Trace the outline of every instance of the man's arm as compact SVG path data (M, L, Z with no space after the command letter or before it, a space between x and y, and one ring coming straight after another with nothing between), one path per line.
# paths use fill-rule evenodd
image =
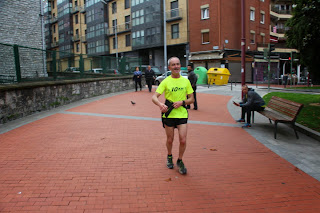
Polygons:
M161 94L160 94L156 92L155 92L153 96L152 97L152 102L159 107L160 111L163 113L167 112L168 108L165 104L160 102L158 98Z
M191 94L186 95L189 97L187 98L189 99L185 100L185 105L189 105L193 103L194 103L194 96L192 92ZM183 101L178 101L173 103L174 108L178 108L183 105Z

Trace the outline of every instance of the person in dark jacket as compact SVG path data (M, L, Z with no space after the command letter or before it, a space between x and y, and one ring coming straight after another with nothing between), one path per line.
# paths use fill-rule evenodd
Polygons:
M259 94L256 93L252 88L248 88L247 84L242 86L242 91L244 96L243 101L239 103L234 102L233 101L234 105L238 106L242 108L242 112L241 117L237 122L245 122L245 114L247 114L247 123L242 127L251 127L251 112L254 111L263 111L265 108L265 103L264 101Z
M155 74L153 70L152 70L150 65L149 65L146 70L145 73L146 83L148 86L149 92L153 91L152 90L152 85L155 79Z
M188 68L187 66L188 72L188 78L194 91L193 93L194 95L194 101L193 106L194 104L194 110L197 110L198 108L196 96L196 91L197 87L196 85L198 78L196 74L194 73L193 69L193 67L194 69L193 64L188 64ZM190 109L190 105L187 105L187 109Z
M139 83L140 88L140 92L142 89L141 80L142 76L142 72L140 70L139 72L139 67L136 67L136 71L134 72L133 79L135 82L135 89L137 93L138 85Z

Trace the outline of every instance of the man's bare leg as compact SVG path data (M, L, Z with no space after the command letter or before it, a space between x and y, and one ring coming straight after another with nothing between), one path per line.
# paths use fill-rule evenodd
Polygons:
M177 126L178 127L179 135L179 143L180 141L179 148L179 159L182 159L184 153L186 149L186 145L187 129L187 124L182 124Z
M169 169L173 169L174 165L173 163L172 150L173 143L174 137L174 127L169 127L165 125L165 129L167 138L166 144L168 153L167 160L167 166Z

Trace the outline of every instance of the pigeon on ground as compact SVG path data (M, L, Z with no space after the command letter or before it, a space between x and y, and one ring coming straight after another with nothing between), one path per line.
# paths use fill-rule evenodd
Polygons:
M133 106L134 104L136 103L132 101L131 102Z

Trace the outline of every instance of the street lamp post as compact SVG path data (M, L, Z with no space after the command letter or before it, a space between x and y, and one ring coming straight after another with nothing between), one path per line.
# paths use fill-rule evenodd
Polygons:
M245 30L245 0L242 0L241 3L241 26L242 30L241 47L241 72L242 80L241 82L243 86L245 83L245 47L246 43Z
M164 36L163 34L164 38L164 72L168 71L167 70L167 47L166 32L166 0L163 0L163 18L164 16L163 21L164 19L163 23L164 27L163 26Z

